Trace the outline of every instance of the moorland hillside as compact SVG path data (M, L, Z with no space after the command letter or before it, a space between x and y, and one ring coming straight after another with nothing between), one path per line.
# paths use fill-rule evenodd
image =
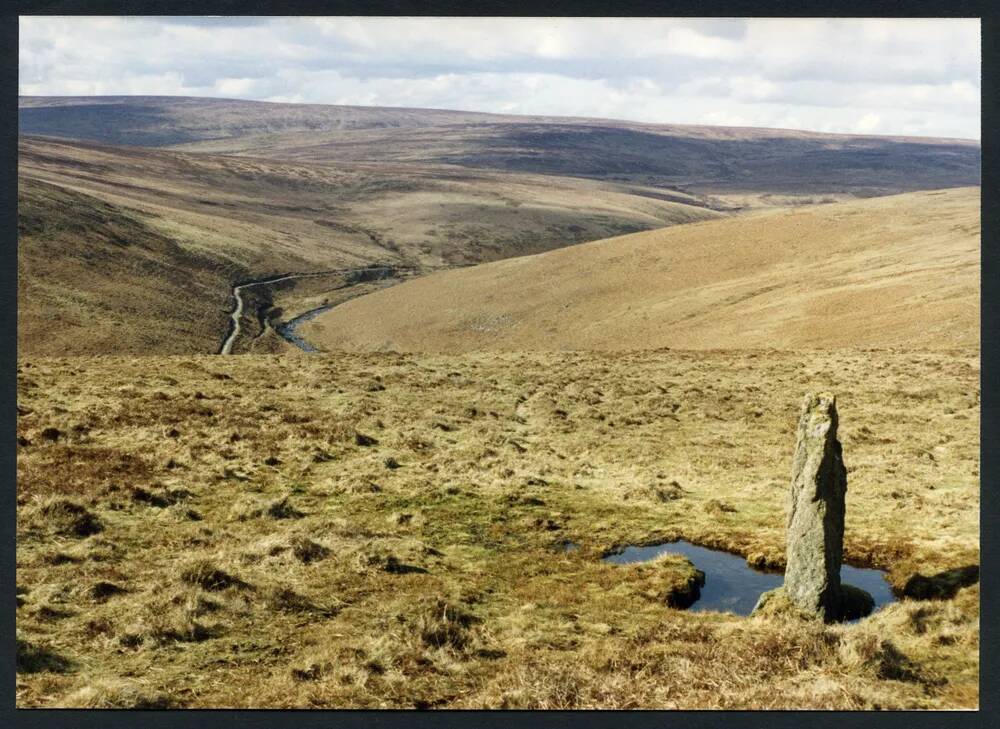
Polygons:
M302 331L313 341L329 349L459 352L490 350L636 349L662 347L706 349L734 347L761 348L891 346L944 347L978 345L980 249L979 188L966 188L765 212L618 237L533 256L516 258L461 270L441 272L345 304L308 323Z

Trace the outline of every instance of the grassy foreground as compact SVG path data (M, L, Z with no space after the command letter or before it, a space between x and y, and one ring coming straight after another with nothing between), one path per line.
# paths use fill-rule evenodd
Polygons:
M848 477L846 556L851 563L883 567L900 590L921 573L937 586L951 570L979 564L979 352L968 349L940 351L875 350L497 354L452 356L377 354L366 355L21 359L18 370L18 705L106 707L402 707L975 708L978 704L979 590L976 583L934 600L905 599L854 625L834 626L678 610L666 604L686 586L693 568L679 557L631 567L603 564L599 556L617 545L679 537L779 566L783 560L784 507L798 406L804 391L822 388L837 392ZM563 552L566 539L582 548Z

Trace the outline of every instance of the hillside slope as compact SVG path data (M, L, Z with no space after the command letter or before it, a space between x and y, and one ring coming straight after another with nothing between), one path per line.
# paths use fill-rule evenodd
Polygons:
M216 247L240 265L252 267L257 259L270 259L271 264L319 265L365 263L375 259L403 261L416 265L468 264L535 252L623 233L717 217L718 213L626 185L532 175L415 165L315 164L78 143L26 137L19 144L19 173L24 176L81 189L91 194L153 207L164 216L164 223L185 230L193 238L220 238Z
M59 295L22 297L22 352L74 354L213 352L224 335L232 283L284 272L302 272L388 263L421 271L533 253L588 240L721 216L713 210L650 196L646 191L612 183L453 168L351 164L321 165L102 145L25 137L19 143L20 213L45 224L22 230L20 280L25 292L47 286ZM183 261L157 258L165 267L159 280L147 280L148 268L130 278L121 267L135 249L104 245L104 227L121 217L141 220L141 231L125 225L121 244L141 243L149 236L183 254ZM109 319L80 312L69 302L84 298L141 332L170 332L174 335L141 339L97 336ZM198 281L212 290L192 297L185 287L174 287L178 279ZM134 302L154 290L165 292L155 307L136 307ZM86 275L80 274L79 250L89 251Z
M762 213L641 233L456 271L441 272L340 306L302 327L301 334L328 349L434 351L677 348L895 346L944 347L979 344L980 190L965 188Z
M417 128L356 129L313 133L289 133L227 139L184 145L186 150L249 155L315 162L358 162L445 164L474 168L591 178L648 185L696 195L715 207L767 203L761 196L776 195L797 197L850 195L859 197L980 184L980 153L979 144L958 140L835 135L786 130L691 127L580 120L539 122L527 121L482 122Z
M212 351L226 324L229 293L227 273L217 261L182 246L156 229L154 218L135 209L33 179L21 179L18 189L18 350L21 355L184 353L194 351Z

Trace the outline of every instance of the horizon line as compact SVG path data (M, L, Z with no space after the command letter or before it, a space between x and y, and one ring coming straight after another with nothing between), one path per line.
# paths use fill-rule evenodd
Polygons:
M870 134L850 132L829 132L810 129L740 125L716 125L700 123L654 122L609 117L544 114L509 113L433 107L380 105L376 104L339 104L319 102L292 102L234 97L167 94L22 94L18 92L19 109L21 99L119 99L140 98L163 99L201 99L211 101L230 101L287 106L315 106L366 109L404 110L459 113L512 118L557 119L624 123L648 126L743 130L770 132L793 132L834 137L935 140L982 144L981 137L961 137L929 136L910 134Z

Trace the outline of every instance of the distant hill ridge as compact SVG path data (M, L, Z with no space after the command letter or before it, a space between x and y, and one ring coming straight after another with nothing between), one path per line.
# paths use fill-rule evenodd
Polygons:
M22 135L37 135L145 147L183 146L184 150L323 163L447 164L470 168L578 177L670 188L701 196L717 194L839 194L862 197L980 184L981 149L977 141L826 134L805 131L656 124L597 119L517 116L445 110L292 104L203 98L201 97L22 97L19 101L19 127Z
M130 96L106 97L19 97L19 127L22 134L51 136L137 146L164 146L192 142L278 132L308 132L392 126L410 127L474 121L478 117L490 117L484 114L432 110L293 104L192 97Z
M309 271L387 262L424 270L511 258L637 231L712 219L746 211L980 185L981 150L978 142L821 134L799 131L663 125L609 120L512 116L444 110L286 104L239 100L145 96L141 97L20 97L19 212L23 221L36 221L19 235L19 332L22 350L47 353L168 352L214 351L226 322L231 281L281 271ZM864 208L872 217L844 239L879 246L887 242L868 233L887 214L921 221L943 198L918 196L911 204ZM737 242L765 219L741 216L715 231ZM922 241L929 227L889 231L902 246L889 252L905 264L912 252L901 244L909 234ZM762 229L756 237L765 250L784 235L789 245L801 233L779 226L774 235ZM695 237L690 254L711 261L716 243ZM670 301L677 284L668 282L646 303L654 307ZM839 226L817 213L809 218L820 235ZM590 346L592 332L574 332L563 346ZM965 197L961 226L968 229L979 210ZM736 345L750 330L737 322L731 338L716 336L715 340ZM968 339L965 329L948 320L939 334L948 341L952 331ZM967 282L952 313L971 307ZM924 330L902 328L884 336L925 337ZM646 336L639 327L634 346L645 346L663 333ZM512 292L507 279L480 283ZM978 261L978 238L962 251ZM621 328L596 317L597 331ZM584 246L565 255L587 257ZM944 295L936 278L926 284Z
M715 138L737 138L768 137L893 140L927 144L946 143L979 147L978 141L958 138L842 134L764 127L728 127L693 124L662 124L593 117L512 114L413 107L363 106L336 104L309 104L193 96L18 96L21 133L118 142L98 136L83 136L83 133L114 135L116 130L87 129L79 125L92 117L134 114L148 112L150 120L156 117L189 124L177 131L178 136L189 136L184 141L135 143L145 147L219 138L198 135L211 129L211 114L244 114L250 110L264 118L258 123L269 131L310 131L391 127L414 127L464 123L513 123L603 124ZM229 131L232 136L243 136L253 123L241 126L218 125L218 131ZM118 112L108 107L122 107L130 112ZM142 129L130 132L141 138Z

